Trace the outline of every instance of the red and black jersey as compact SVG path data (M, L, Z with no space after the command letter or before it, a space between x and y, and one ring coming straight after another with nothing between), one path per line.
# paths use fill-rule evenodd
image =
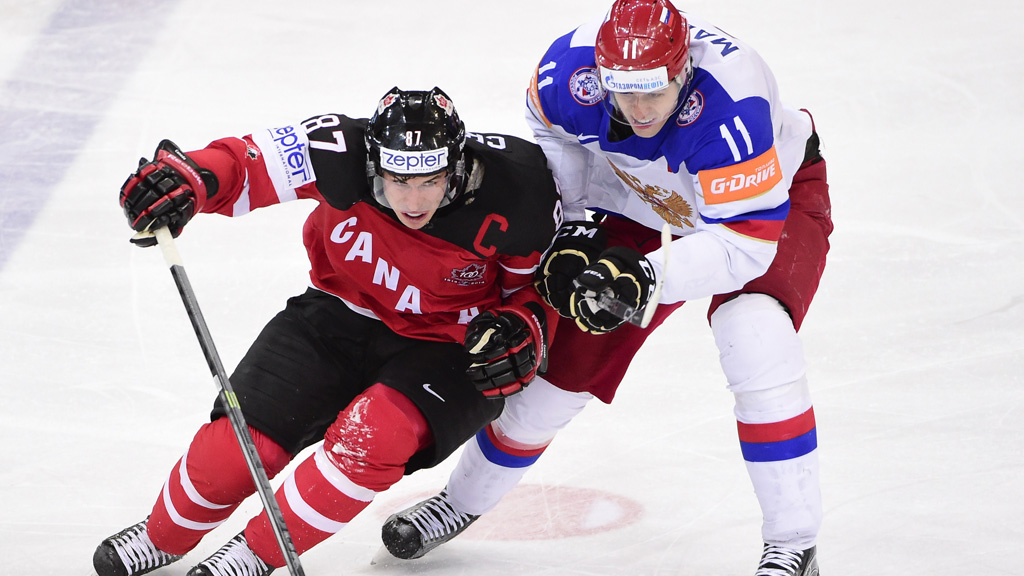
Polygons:
M421 339L462 342L468 321L483 310L541 300L530 283L562 220L559 196L541 148L511 135L469 134L465 151L470 182L480 181L447 206L438 210L429 224L417 231L402 225L391 211L374 202L367 176L367 153L363 139L367 121L329 113L294 125L217 141L189 155L201 166L215 172L221 189L200 208L202 212L239 216L258 208L297 199L311 199L319 202L304 224L303 237L311 265L310 278L314 287L339 297L363 313L376 316L398 334Z

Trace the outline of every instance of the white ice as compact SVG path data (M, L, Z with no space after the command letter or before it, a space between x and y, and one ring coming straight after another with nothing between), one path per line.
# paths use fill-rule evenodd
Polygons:
M552 39L607 9L608 0L411 1L0 0L0 574L91 575L91 555L99 540L147 514L168 472L206 416L216 391L161 254L132 247L115 196L125 176L165 137L190 150L213 140L333 111L365 117L388 87L445 88L472 129L528 135L522 116L524 90L539 57ZM908 0L860 2L697 0L679 5L753 44L773 66L785 100L814 112L828 162L836 227L828 269L803 331L818 424L825 514L818 550L825 575L1021 574L1024 537L1024 195L1018 170L1024 169L1024 3ZM701 302L692 302L660 329L640 354L612 406L594 404L563 433L509 501L464 536L417 562L369 564L379 549L379 524L391 511L442 486L454 461L404 479L339 534L302 557L307 574L651 575L752 574L760 549L759 512L739 453L731 407ZM225 364L232 368L267 319L308 282L300 229L309 205L295 203L232 220L208 216L193 221L177 244ZM259 505L254 499L182 562L155 574L180 575L237 532ZM579 535L562 537L566 517L578 519Z

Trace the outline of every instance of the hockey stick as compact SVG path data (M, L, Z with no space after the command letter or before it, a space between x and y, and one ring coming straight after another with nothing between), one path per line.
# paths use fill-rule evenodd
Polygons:
M202 314L170 231L164 226L152 232L140 232L135 237L155 236L174 280L219 391L219 399L229 419L249 470L269 518L273 530L286 562L289 572L293 576L305 576L299 558L272 490L262 462L222 363Z
M663 288L665 274L668 266L670 245L672 241L670 224L666 223L662 226L661 237L663 257L661 278L660 276L651 297L643 309L633 308L630 304L617 299L609 291L603 292L598 296L598 307L643 329L648 327L658 306Z

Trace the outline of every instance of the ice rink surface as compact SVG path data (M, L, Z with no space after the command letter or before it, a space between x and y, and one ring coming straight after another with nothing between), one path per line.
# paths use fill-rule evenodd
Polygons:
M386 89L441 87L451 95L471 130L529 135L522 117L524 91L533 68L552 39L608 9L608 0L306 2L163 0L0 0L0 503L0 574L91 575L91 555L99 540L146 515L168 472L208 413L215 389L160 252L134 248L115 197L126 175L164 137L188 149L330 111L366 117ZM802 331L817 416L825 512L818 553L825 576L1021 575L1024 532L1024 195L1022 188L1024 109L1024 4L1007 0L968 3L918 0L852 2L701 0L679 5L754 45L773 67L785 101L814 112L828 162L836 228L824 281ZM464 536L417 562L371 562L379 548L379 525L390 512L443 486L454 460L402 480L339 534L302 557L307 575L751 575L760 553L760 514L739 453L732 408L705 316L706 302L691 302L659 329L635 362L612 407L594 403L555 442L519 490ZM298 202L234 219L206 216L194 220L177 244L224 362L231 369L265 322L308 283L300 225L311 206ZM183 561L155 574L180 575L235 534L260 505L254 499Z

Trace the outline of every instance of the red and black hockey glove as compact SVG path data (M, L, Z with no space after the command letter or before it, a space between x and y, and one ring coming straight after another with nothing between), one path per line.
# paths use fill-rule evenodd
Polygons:
M575 289L570 299L572 314L580 330L599 334L608 333L627 321L598 306L598 297L603 293L628 305L638 311L642 310L647 304L654 292L655 280L653 269L650 263L643 254L626 247L612 247L602 253L598 261L584 270L575 280Z
M572 221L564 224L559 230L548 254L537 271L535 278L535 287L543 299L563 317L573 317L570 298L574 290L574 280L588 266L596 261L607 243L605 231L596 222L582 221Z
M546 320L539 304L529 302L522 307L510 307L487 311L479 314L468 325L464 345L472 362L466 374L481 393L490 398L502 398L519 392L535 378L546 356Z
M174 238L178 236L185 225L205 202L217 192L218 182L213 172L201 168L170 140L163 140L156 149L153 162L140 158L138 169L121 185L120 202L130 226L137 231L153 230L166 226ZM143 246L156 245L155 237L132 238L133 243Z

